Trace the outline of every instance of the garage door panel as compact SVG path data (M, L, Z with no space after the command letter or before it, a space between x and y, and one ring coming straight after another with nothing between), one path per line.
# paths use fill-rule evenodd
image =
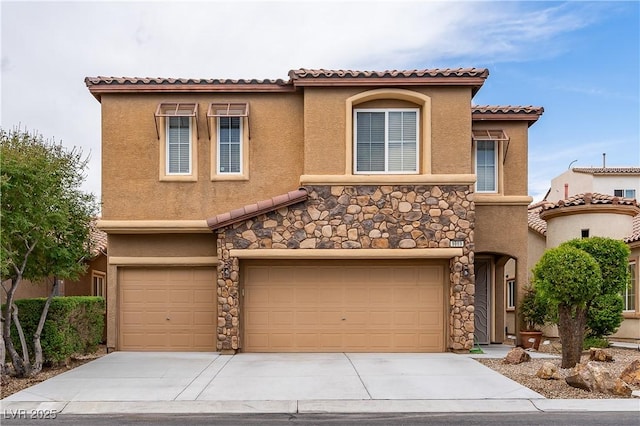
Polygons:
M296 352L373 351L401 352L444 351L444 265L412 262L314 261L280 262L277 266L250 261L242 264L245 290L244 311L245 328L243 350L259 352L287 351ZM294 294L294 303L280 303L275 301L273 295ZM251 277L259 277L258 282L253 282Z
M119 327L119 350L185 351L215 351L215 346L217 316L216 273L214 268L179 268L124 268L119 270L120 304Z

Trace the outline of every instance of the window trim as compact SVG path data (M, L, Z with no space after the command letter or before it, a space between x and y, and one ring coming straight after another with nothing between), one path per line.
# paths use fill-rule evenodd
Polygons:
M170 102L163 102L158 104L154 116L159 143L159 181L197 181L198 171L198 152L197 148L199 137L197 121L198 107L198 103ZM189 146L190 168L189 173L169 173L169 160L168 149L169 117L189 117Z
M421 153L420 146L420 114L420 108L353 108L353 119L352 123L353 129L352 147L353 151L353 158L352 169L354 175L407 175L420 174L420 157ZM384 149L385 171L357 171L357 124L358 126L357 116L358 112L385 112L385 138ZM388 171L389 151L388 128L389 112L415 112L416 116L416 158L415 171Z
M207 115L207 127L209 131L210 143L210 181L245 181L249 180L249 166L250 149L249 142L250 138L249 113L249 102L213 102L209 104ZM241 135L240 142L240 173L228 173L219 171L219 118L224 117L240 117L240 131ZM210 130L215 126L215 131Z
M477 139L473 138L473 154L474 172L477 178L478 174L478 146L477 142L481 141L484 142L492 142L494 149L494 163L495 167L494 180L494 190L479 190L477 179L474 188L474 192L481 194L499 194L501 189L500 184L501 179L500 178L502 168L500 166L500 152L501 140L487 139Z

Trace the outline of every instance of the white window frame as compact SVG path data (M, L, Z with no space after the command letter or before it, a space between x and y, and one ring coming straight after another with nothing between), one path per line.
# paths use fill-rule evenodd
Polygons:
M173 117L166 117L165 120L166 124L165 151L166 152L165 159L165 172L167 176L188 176L192 175L193 171L193 150L192 129L191 118L188 116L177 116ZM175 119L173 118L182 119L186 118L188 125L188 142L189 170L186 172L170 172L170 152L169 148L170 140L170 125L171 119Z
M243 117L239 116L230 116L226 117L217 117L216 124L217 131L216 132L216 138L217 142L216 151L216 174L221 175L235 175L239 176L244 175L244 140ZM220 148L221 144L220 131L220 119L228 119L230 120L237 117L239 125L239 139L238 143L239 147L239 165L240 167L238 172L224 172L220 170L220 154L221 150Z
M92 289L92 293L94 296L98 296L106 298L106 274L101 272L96 271L92 271L91 280ZM100 287L100 291L96 291L98 284ZM99 283L96 283L96 280L99 280Z
M614 189L614 196L615 196L626 198L631 198L635 199L636 197L636 190L634 189ZM622 195L615 195L616 193L617 192L622 193Z
M499 193L499 166L500 168L499 159L499 155L500 141L495 140L483 139L479 139L474 141L474 171L477 178L478 174L478 143L481 142L487 143L488 142L492 143L494 147L494 164L495 168L494 173L494 190L478 190L478 182L476 182L475 187L475 192L480 193Z
M629 267L631 274L631 284L633 303L634 305L630 310L627 302L629 298L630 288L626 287L622 293L623 299L624 299L623 306L623 312L635 312L637 308L637 293L638 289L637 272L637 262L634 260L629 262Z
M506 309L512 311L510 310L515 310L516 306L516 279L508 279L506 282Z
M389 174L393 175L404 174L420 174L420 108L360 108L358 109L353 109L353 153L353 166L354 174L358 174L371 175L375 174L380 175ZM385 112L385 130L384 155L385 171L359 171L357 168L357 160L358 156L357 147L357 124L358 126L357 116L358 112ZM389 153L388 126L389 116L389 112L414 112L416 115L416 158L415 171L388 171Z

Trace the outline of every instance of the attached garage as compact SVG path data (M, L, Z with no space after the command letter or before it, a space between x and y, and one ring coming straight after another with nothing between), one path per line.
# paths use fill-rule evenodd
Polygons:
M127 267L118 269L119 297L119 350L148 351L216 351L216 321L217 315L216 268L177 267L153 268L140 268Z
M242 349L246 352L443 352L445 348L445 269L445 262L432 261L332 260L308 260L268 261L246 260L241 264L244 294L244 341Z

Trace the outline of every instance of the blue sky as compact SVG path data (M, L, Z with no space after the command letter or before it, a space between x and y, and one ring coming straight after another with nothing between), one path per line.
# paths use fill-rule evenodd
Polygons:
M0 4L2 31L1 99L0 122L3 127L22 126L72 146L77 146L92 157L85 190L100 195L100 106L82 83L87 75L216 78L287 78L288 70L298 68L334 68L372 70L447 67L487 67L491 75L473 101L477 104L543 105L546 114L530 129L529 160L529 193L538 201L548 189L551 179L565 170L575 160L574 166L601 166L603 152L607 152L607 166L640 166L640 1L606 2L533 2L329 1L289 1L129 2L125 1L15 2L3 0Z

